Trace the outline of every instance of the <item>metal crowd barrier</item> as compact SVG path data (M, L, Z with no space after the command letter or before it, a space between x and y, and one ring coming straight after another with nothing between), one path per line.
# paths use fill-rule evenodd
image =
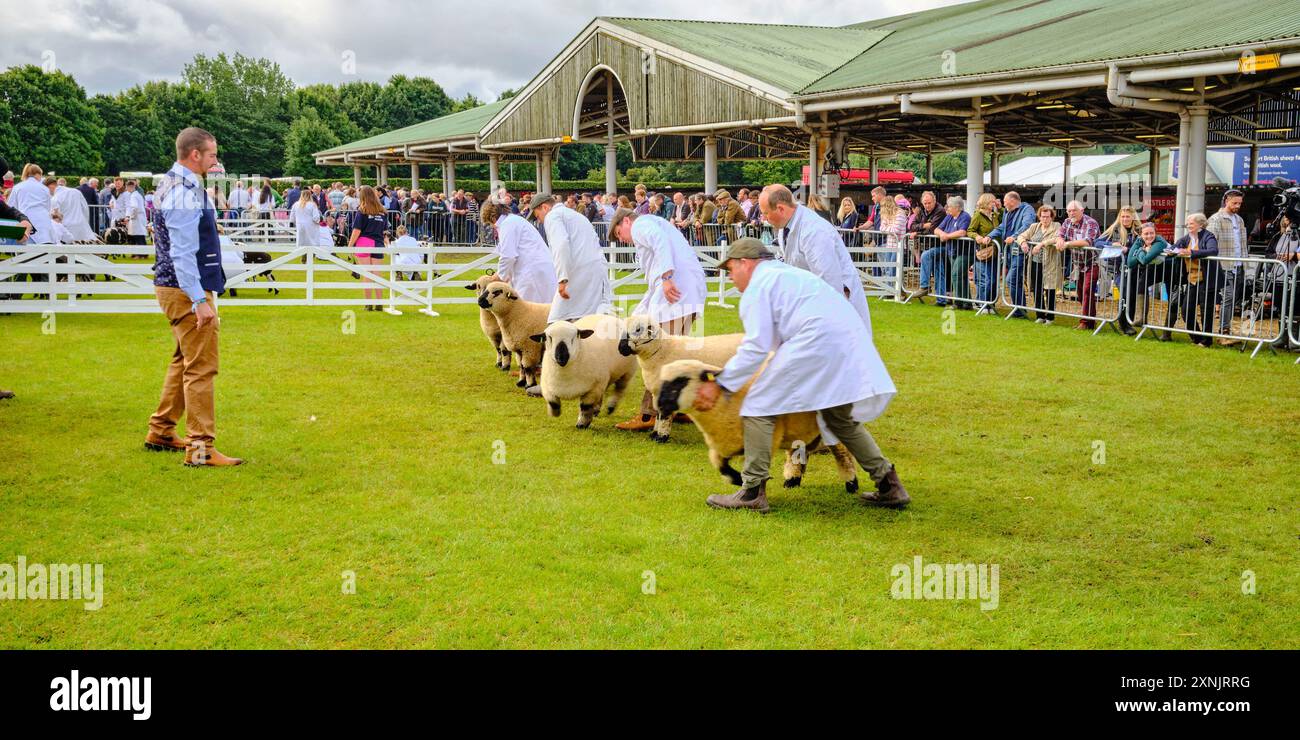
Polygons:
M995 239L990 246L994 249L986 261L978 259L982 247L973 238L967 237L943 241L938 236L911 234L908 245L900 256L910 253L917 261L919 268L916 285L903 302L909 302L918 290L931 288L927 283L933 282L934 288L929 292L939 301L963 304L996 314L996 305L1002 295L1003 282L999 266L1002 261L1002 245Z
M903 300L902 275L906 236L878 230L854 230L838 229L849 253L859 271L866 295L897 300Z
M1173 333L1187 334L1194 342L1209 346L1216 339L1256 345L1252 357L1264 347L1279 344L1285 334L1293 281L1286 264L1276 259L1251 257L1211 257L1193 260L1167 253L1151 264L1130 268L1125 279L1125 319L1133 325L1142 327L1137 336L1139 340L1150 330L1163 332L1166 339ZM1240 295L1230 297L1225 294L1225 273L1230 270L1237 272L1234 288ZM1144 304L1140 312L1135 308L1138 303ZM1182 327L1178 326L1181 313Z
M1286 307L1286 313L1288 326L1287 335L1291 349L1300 348L1300 260L1297 260L1291 274L1289 289L1290 300ZM1297 358L1296 364L1300 365L1300 358Z
M1074 247L1062 250L1052 244L1013 241L1004 245L1001 251L1001 303L1011 310L1007 318L1024 317L1032 310L1037 320L1052 324L1058 315L1078 319L1081 327L1093 330L1094 335L1120 319L1120 301L1114 290L1104 292L1099 289L1104 273L1108 284L1113 286L1118 275L1122 280L1122 258L1102 259L1104 249L1096 247Z

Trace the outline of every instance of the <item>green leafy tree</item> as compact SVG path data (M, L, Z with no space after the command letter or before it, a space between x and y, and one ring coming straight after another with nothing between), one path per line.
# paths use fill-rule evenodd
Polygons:
M337 146L340 142L338 137L320 118L312 108L308 108L291 125L285 140L285 158L283 169L288 174L313 178L340 177L344 172L342 168L318 166L315 162L314 153Z
M295 89L293 83L274 62L266 59L246 57L239 53L229 58L222 52L213 57L200 54L184 67L183 79L186 84L213 92L219 113L209 130L217 137L219 146L227 153L223 158L227 171L253 174L278 175L284 160L284 143L291 120L288 99Z
M104 136L104 128L96 109L89 101L84 90L71 76L59 71L46 73L33 64L11 68L0 74L0 102L7 108L6 123L0 124L0 141L10 148L6 155L15 167L27 162L37 163L47 171L77 173L102 171L103 162L100 152Z
M161 171L164 157L169 165L172 158L167 157L169 138L164 134L153 108L133 106L124 96L96 95L91 101L103 123L105 132L101 146L105 172L109 174L146 169L152 171Z
M339 87L339 110L357 128L359 138L367 137L387 130L380 101L383 88L378 83L357 81L344 84ZM350 141L355 139L341 136L342 141Z
M404 75L394 75L382 89L376 101L386 130L405 127L443 116L452 111L452 101L440 85L431 79L423 77L408 78Z

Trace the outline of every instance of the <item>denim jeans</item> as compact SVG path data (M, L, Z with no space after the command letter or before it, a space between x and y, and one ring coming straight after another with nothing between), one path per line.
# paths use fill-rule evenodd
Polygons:
M948 296L947 276L949 256L945 247L939 246L928 249L922 254L920 280L920 287L924 289L929 288L931 274L934 274L936 286L934 291L937 296ZM944 303L942 300L937 303Z
M1013 243L1008 250L1008 268L1006 282L1010 295L1010 303L1019 306L1026 306L1024 265L1025 257L1019 246Z
M991 303L996 293L996 283L997 277L996 273L997 259L993 257L986 261L976 261L975 266L976 294L976 300L980 302Z

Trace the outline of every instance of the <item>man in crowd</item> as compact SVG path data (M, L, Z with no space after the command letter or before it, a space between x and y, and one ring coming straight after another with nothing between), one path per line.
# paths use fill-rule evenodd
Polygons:
M860 318L869 338L871 334L871 321L861 278L837 229L806 206L796 202L790 190L784 185L774 184L765 187L760 196L760 206L764 218L777 232L777 241L786 263L809 271L818 276L846 299Z
M98 206L98 189L99 179L92 177L79 184L76 189L80 192L88 207L89 219L89 225L92 230L97 233L101 232L104 228Z
M944 218L929 231L936 239L927 241L927 247L921 255L920 287L911 294L911 298L918 299L930 293L931 275L933 275L934 287L937 297L935 306L946 306L952 294L949 290L948 280L953 254L953 241L964 237L971 221L971 215L965 212L965 202L963 198L953 196L948 198ZM960 304L964 309L969 304Z
M726 189L719 189L714 193L717 211L716 221L724 227L719 232L730 241L734 241L738 235L736 225L745 223L745 215L739 204L734 200Z
M939 206L935 193L931 191L923 191L921 198L921 209L909 230L911 233L921 236L932 236L935 228L943 221L946 215L944 209Z
M1239 213L1244 197L1241 191L1232 189L1225 192L1220 210L1209 218L1207 228L1217 239L1220 257L1226 260L1220 264L1224 282L1222 290L1218 334L1231 334L1233 316L1235 311L1237 286L1244 285L1245 280L1243 263L1239 259L1249 256L1246 227ZM1224 336L1217 341L1221 346L1235 346L1241 341Z
M691 209L689 205L681 192L676 192L673 196L673 203L672 218L670 219L674 226L684 233L690 224L691 218Z
M226 198L227 209L231 218L238 218L247 209L251 202L251 198L248 190L242 180L236 182L234 187L229 193Z
M1035 209L1031 205L1024 203L1017 191L1009 191L1002 197L1005 207L998 226L986 236L978 236L974 238L981 247L987 246L996 240L1008 245L1007 282L1012 303L1019 306L1026 305L1024 270L1026 255L1023 250L1011 243L1036 222ZM1012 318L1029 319L1029 314L1021 309L1016 309L1011 314Z
M1100 230L1098 223L1091 217L1087 215L1079 201L1070 201L1067 205L1067 217L1061 224L1059 235L1064 248L1077 250L1073 252L1079 273L1077 288L1081 305L1081 314L1086 317L1096 316L1096 288L1099 271L1096 251L1092 249L1093 243L1099 236ZM1075 328L1081 330L1094 330L1094 322L1088 317L1081 320Z
M895 470L862 423L879 417L897 391L864 325L842 293L808 271L777 261L758 239L744 237L730 246L722 265L742 294L740 314L746 333L737 353L716 377L704 377L693 405L702 412L712 408L722 392L734 393L753 380L740 411L743 427L745 455L741 489L732 494L708 496L707 503L712 508L769 511L766 490L777 418L783 414L816 411L825 434L843 443L876 484L877 491L859 494L865 504L903 509L911 501ZM811 212L808 219L823 221ZM754 380L765 362L767 368Z
M159 207L154 211L155 245L155 291L164 314L169 320L176 345L165 377L159 406L151 417L145 445L149 450L184 451L186 466L232 466L242 464L243 460L227 456L215 449L215 412L214 381L218 371L218 320L212 297L224 289L225 279L213 204L208 200L202 179L218 158L215 137L201 128L186 128L176 138L176 161L162 179L157 192ZM185 413L188 440L178 438L174 431L181 414Z
M882 230L880 215L880 203L888 196L885 188L877 185L870 193L872 204L868 209L866 219L862 222L861 227L866 230Z
M687 335L703 311L707 289L703 268L696 254L679 230L666 220L654 214L639 214L629 209L621 209L616 212L609 229L609 241L635 246L639 264L647 279L647 291L629 316L646 315L665 332L674 335ZM639 417L617 424L616 429L630 431L645 431L654 427L655 400L648 389L644 393Z
M286 209L290 209L297 204L301 196L301 180L294 179L289 190L285 193L285 205Z

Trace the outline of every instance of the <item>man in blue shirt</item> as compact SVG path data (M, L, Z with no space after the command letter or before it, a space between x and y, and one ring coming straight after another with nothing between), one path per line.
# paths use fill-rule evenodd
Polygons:
M176 161L157 186L153 218L156 253L154 289L161 307L171 326L176 346L165 377L159 407L151 417L145 447L152 450L185 451L186 466L229 466L242 464L242 460L224 455L215 449L214 379L218 372L218 320L212 297L226 286L212 201L208 199L201 177L216 163L216 140L208 131L193 127L182 130L176 140ZM182 413L186 414L187 441L176 436L175 427Z
M1008 191L1004 196L1005 210L1000 224L985 237L975 237L976 241L982 246L988 246L994 239L1008 245L1037 221L1034 207L1022 202L1018 192ZM1006 281L1011 294L1010 299L1013 304L1019 306L1025 305L1024 266L1025 256L1021 250L1012 245L1007 251L1008 264ZM1017 308L1011 315L1012 318L1029 318L1028 312Z

